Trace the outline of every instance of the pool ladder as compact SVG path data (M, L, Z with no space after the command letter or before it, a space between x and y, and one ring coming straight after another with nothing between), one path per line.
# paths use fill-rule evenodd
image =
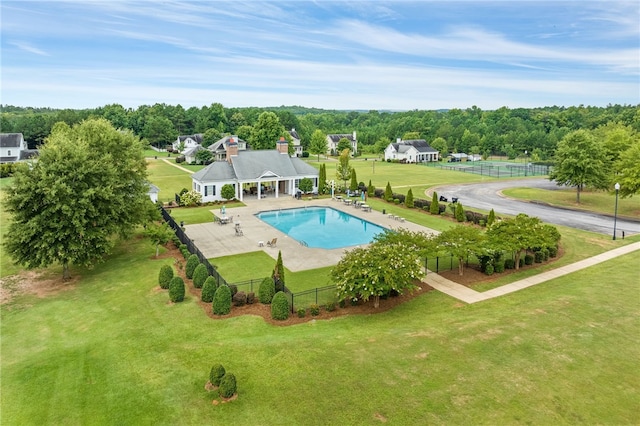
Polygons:
M304 240L300 240L300 245L305 246L303 247L308 247L308 245Z

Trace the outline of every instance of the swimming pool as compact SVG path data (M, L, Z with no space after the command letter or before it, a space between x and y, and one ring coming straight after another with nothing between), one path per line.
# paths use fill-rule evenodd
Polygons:
M303 245L314 248L333 249L370 243L376 235L383 232L385 228L335 209L326 207L308 207L261 212L256 214L258 218L294 239Z

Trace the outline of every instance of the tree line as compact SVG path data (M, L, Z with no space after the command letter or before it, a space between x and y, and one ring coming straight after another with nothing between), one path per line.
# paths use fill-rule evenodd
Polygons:
M42 144L56 122L63 122L74 125L88 118L105 118L119 129L128 129L151 145L163 146L177 139L178 135L203 133L207 145L230 133L248 141L259 141L256 127L275 126L274 134L280 134L295 128L306 151L311 146L313 133L318 130L324 134L357 132L359 152L380 154L387 145L397 139L424 139L443 154L457 152L486 155L502 155L514 158L525 156L537 161L551 159L558 144L566 135L575 130L594 130L609 123L615 123L626 126L635 133L640 133L640 107L636 105L609 105L605 107L579 106L562 107L514 108L503 107L495 110L483 110L475 106L465 109L435 110L416 110L400 112L380 111L350 111L326 110L296 106L265 108L252 107L226 108L219 102L207 106L187 108L162 103L126 108L118 104L112 104L92 109L75 110L71 109L25 108L6 105L1 105L0 124L3 133L22 132L32 149Z

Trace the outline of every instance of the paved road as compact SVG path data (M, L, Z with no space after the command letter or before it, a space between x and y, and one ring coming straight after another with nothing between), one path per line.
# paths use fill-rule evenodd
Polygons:
M448 198L457 197L465 207L474 207L489 211L493 208L496 213L515 215L522 213L538 217L546 222L604 234L613 235L614 220L613 215L614 201L612 197L612 216L577 211L510 199L498 193L503 189L515 187L531 187L554 190L561 189L555 183L543 178L531 178L518 180L509 180L486 183L441 186L435 189L438 194ZM640 221L625 220L618 217L616 228L616 235L620 239L623 231L628 235L640 233Z

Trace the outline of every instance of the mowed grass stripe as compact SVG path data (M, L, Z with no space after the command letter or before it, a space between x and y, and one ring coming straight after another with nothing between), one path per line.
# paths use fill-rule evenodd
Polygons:
M633 254L505 297L465 307L442 293L429 292L389 312L366 316L351 316L288 327L271 326L255 316L216 320L208 319L189 294L185 303L170 305L167 294L156 289L157 270L165 260L152 260L153 247L142 239L120 247L108 261L91 270L74 270L83 277L74 289L43 299L25 296L2 308L2 395L3 423L18 424L90 423L169 424L369 424L383 418L395 424L508 423L637 423L638 402L637 331L640 326L636 285L628 279L636 273ZM203 388L212 363L221 362L239 378L239 400L215 408Z

